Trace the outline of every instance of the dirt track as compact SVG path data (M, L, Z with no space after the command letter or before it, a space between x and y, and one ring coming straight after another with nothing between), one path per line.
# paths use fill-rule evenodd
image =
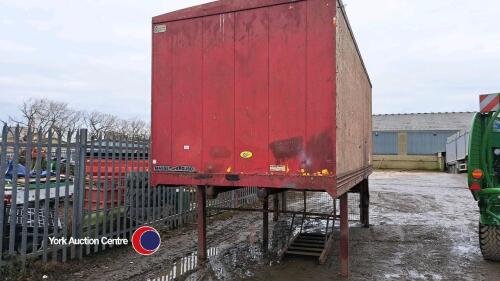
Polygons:
M477 206L466 187L466 177L462 175L453 175L437 173L376 172L370 178L371 198L371 225L370 229L353 227L350 232L351 243L350 248L351 280L500 280L500 264L483 261L479 250L477 234L478 215ZM316 260L303 258L286 258L279 262L262 254L260 250L260 231L261 215L253 213L226 214L208 229L212 256L208 267L194 271L194 256L189 256L196 248L193 225L163 237L161 251L151 257L138 257L130 247L117 248L95 257L88 258L82 263L69 263L63 270L55 268L46 273L50 279L110 280L159 280L180 271L179 263L186 265L187 272L181 276L180 280L333 280L338 278L338 261L336 248L326 265L319 266Z

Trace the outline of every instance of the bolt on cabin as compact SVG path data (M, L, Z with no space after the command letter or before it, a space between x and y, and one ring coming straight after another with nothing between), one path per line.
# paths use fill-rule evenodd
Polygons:
M305 0L301 1L269 0L250 1L236 0L222 0L158 16L153 18L152 124L152 186L197 186L198 206L204 206L206 192L213 196L228 190L256 186L262 190L264 229L267 226L268 196L290 190L327 192L332 198L341 198L340 208L343 273L347 274L347 192L353 189L361 190L368 199L367 179L371 171L371 83L341 1L329 0ZM200 258L206 258L205 223L205 208L198 208ZM263 240L267 240L267 229L263 230ZM365 198L366 218L368 213L368 202Z

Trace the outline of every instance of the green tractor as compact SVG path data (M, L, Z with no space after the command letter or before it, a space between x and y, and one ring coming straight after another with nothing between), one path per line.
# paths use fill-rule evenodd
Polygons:
M500 115L500 94L480 96L481 110L474 117L470 134L468 164L468 185L480 209L479 232L480 246L483 257L487 260L496 261L500 261Z

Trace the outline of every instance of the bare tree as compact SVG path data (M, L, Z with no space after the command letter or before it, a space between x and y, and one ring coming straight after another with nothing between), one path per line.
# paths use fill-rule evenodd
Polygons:
M67 132L71 135L77 131L80 128L84 127L85 123L85 112L81 111L70 110L72 111L68 114L66 127L63 131Z
M144 137L148 135L148 131L147 128L148 126L146 122L140 119L136 118L135 118L130 119L125 121L126 127L122 129L125 133L127 135L131 137L138 138Z
M18 117L9 116L8 120L3 122L13 127L18 126L29 128L35 133L40 129L42 134L46 135L49 131L69 133L73 135L79 128L86 127L88 130L90 139L97 139L100 137L128 137L141 138L150 136L150 124L138 118L124 119L120 119L113 115L95 111L91 112L77 111L71 108L67 103L45 99L28 99L19 106L20 114Z
M68 119L72 114L73 110L69 108L67 103L48 100L44 99L44 106L41 112L40 117L40 127L42 127L43 133L47 133L50 130L54 130L59 131L66 130L68 125Z
M118 118L115 116L95 111L85 114L85 124L89 131L89 135L90 139L98 139L99 137L103 137L109 132L113 131L117 127L118 123Z
M23 102L19 107L20 112L21 114L20 118L12 117L14 116L9 116L9 120L14 123L19 124L17 125L28 127L34 129L40 125L39 119L41 114L44 109L44 99L28 99Z
M145 132L145 136L146 138L150 138L151 134L151 122L147 122L146 125Z
M133 118L129 119L117 119L117 123L115 128L105 134L108 136L111 136L119 138L144 138L149 137L150 131L149 124L142 120L137 118Z

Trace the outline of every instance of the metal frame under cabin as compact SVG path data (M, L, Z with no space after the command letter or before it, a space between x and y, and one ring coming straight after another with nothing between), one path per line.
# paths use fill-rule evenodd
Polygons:
M369 188L368 179L361 179L354 187L337 198L340 202L339 214L336 212L335 199L332 200L333 212L329 213L313 212L307 212L305 193L303 211L296 211L288 210L286 204L287 189L260 188L257 194L262 204L262 208L205 207L207 198L214 199L220 194L236 189L237 188L217 188L205 186L197 186L196 203L202 208L197 208L198 257L200 261L207 261L206 218L207 210L224 210L254 212L262 212L262 251L267 251L269 243L269 213L273 213L273 220L277 221L281 214L292 214L290 227L285 245L278 253L279 259L286 255L296 255L317 257L320 264L324 264L329 256L334 245L334 228L337 220L340 230L339 242L341 267L341 275L347 276L349 271L349 232L348 209L348 193L360 193L360 223L365 227L369 227ZM326 220L325 233L314 233L302 232L305 219L317 219ZM300 222L300 230L295 233L294 221ZM271 196L273 208L269 209L269 200Z

